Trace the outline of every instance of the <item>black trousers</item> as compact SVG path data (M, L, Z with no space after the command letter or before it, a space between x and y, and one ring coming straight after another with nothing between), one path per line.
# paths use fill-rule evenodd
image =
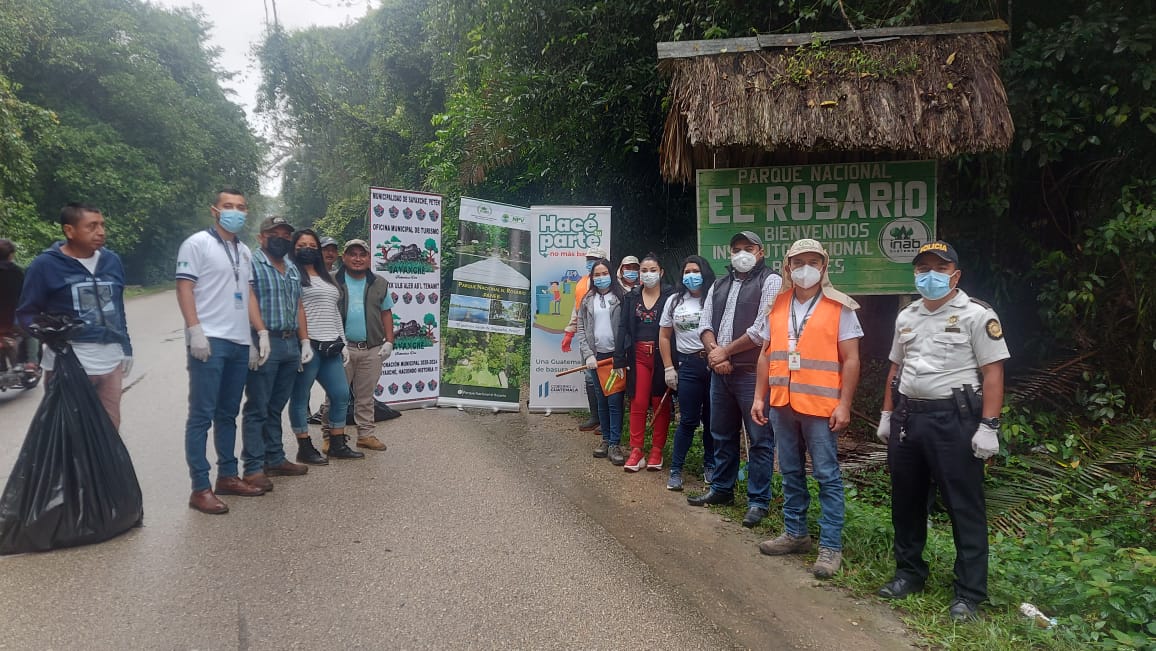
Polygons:
M972 417L962 418L957 410L908 413L906 423L901 422L898 410L893 414L888 449L888 461L892 485L892 515L897 576L924 583L929 575L928 565L922 557L927 537L928 496L934 481L951 520L956 553L954 590L956 595L978 604L987 598L988 542L985 498L983 488L984 462L975 457L971 449L971 439L978 426L978 419ZM901 426L906 434L900 437Z

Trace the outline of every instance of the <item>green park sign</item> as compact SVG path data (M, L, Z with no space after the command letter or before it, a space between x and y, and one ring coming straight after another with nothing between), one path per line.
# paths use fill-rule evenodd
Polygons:
M904 294L913 292L911 261L920 246L936 238L936 161L886 161L876 162L701 170L697 171L697 202L699 251L721 274L729 261L729 240L738 231L751 230L763 239L768 265L778 269L788 246L800 238L818 239L829 250L831 280L839 289L852 294Z

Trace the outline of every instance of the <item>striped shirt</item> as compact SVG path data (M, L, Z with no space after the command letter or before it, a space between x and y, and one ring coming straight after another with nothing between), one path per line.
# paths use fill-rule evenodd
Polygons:
M298 305L301 295L300 272L293 263L285 262L285 273L280 272L268 259L263 249L257 249L252 256L252 278L250 282L258 301L261 316L267 330L274 331L298 330L297 318L298 312Z
M345 336L341 315L338 309L338 304L340 293L337 287L326 282L319 277L311 276L309 285L302 287L302 299L310 338L320 341L344 340Z

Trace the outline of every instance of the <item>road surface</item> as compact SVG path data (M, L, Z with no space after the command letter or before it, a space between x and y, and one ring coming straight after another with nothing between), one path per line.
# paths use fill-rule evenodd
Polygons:
M911 648L912 641L887 609L820 586L797 561L760 557L754 535L662 489L665 473L627 474L589 455L592 436L577 432L573 418L419 409L377 427L389 451L312 469L305 477L275 478L276 490L259 498L226 497L232 512L223 516L207 516L186 508L189 486L182 450L186 391L182 326L172 291L128 301L128 317L137 357L123 405L123 432L145 495L145 526L103 544L34 555L0 557L0 649L448 649L452 648L579 649L894 649ZM5 483L43 389L0 395L0 480ZM295 450L286 422L287 450Z

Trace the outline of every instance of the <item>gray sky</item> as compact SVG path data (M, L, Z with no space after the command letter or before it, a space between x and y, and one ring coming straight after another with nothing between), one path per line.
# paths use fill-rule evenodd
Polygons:
M370 5L375 5L377 0L150 0L153 4L165 7L200 7L213 27L210 32L210 45L221 49L218 66L238 75L224 86L237 92L234 100L242 105L253 127L260 133L265 133L264 126L257 121L253 110L261 78L258 64L252 50L261 40L265 29L266 7L271 11L275 1L279 23L288 30L296 30L314 26L332 26L350 23L365 15ZM280 179L276 177L262 179L262 190L269 195L279 192Z

